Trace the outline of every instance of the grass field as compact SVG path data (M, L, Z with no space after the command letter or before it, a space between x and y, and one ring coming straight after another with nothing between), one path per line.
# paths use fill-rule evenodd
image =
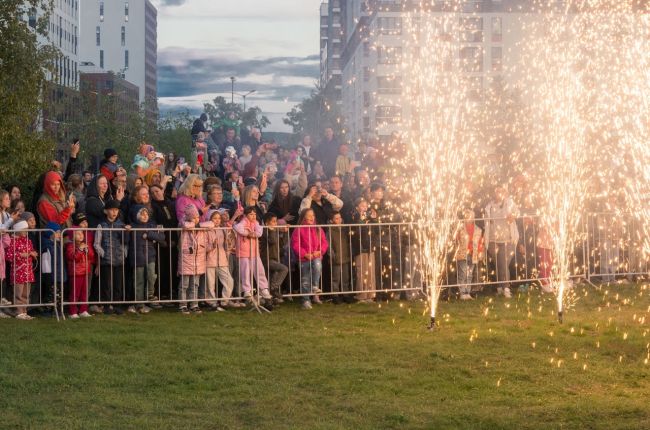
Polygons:
M394 428L503 428L514 429L539 428L650 428L650 367L648 360L650 291L636 285L579 289L580 299L566 315L564 325L557 324L553 311L553 298L530 293L509 300L487 296L469 303L454 301L440 303L440 327L434 332L426 331L425 303L392 302L380 305L323 305L306 312L288 303L267 316L245 311L185 316L167 310L144 316L103 317L59 323L43 319L26 322L1 319L0 366L0 428L88 429L167 428L389 429Z

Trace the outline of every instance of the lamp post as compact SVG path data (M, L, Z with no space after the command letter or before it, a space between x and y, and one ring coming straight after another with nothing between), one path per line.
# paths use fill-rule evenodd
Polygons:
M244 94L238 93L236 94L240 96L243 98L243 111L246 112L246 98L250 95L256 92L256 90L251 90Z
M237 79L233 76L234 77L230 77L231 83L231 104L234 104L234 84L236 80Z

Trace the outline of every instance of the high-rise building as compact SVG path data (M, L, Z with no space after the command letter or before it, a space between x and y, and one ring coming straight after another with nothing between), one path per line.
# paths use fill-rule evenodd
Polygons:
M403 95L401 71L403 51L408 30L403 27L406 13L410 13L422 3L418 0L350 0L345 2L342 18L344 38L341 53L342 88L341 93L342 113L346 120L349 138L356 140L373 134L384 140L394 131L398 131L399 124L411 114L409 104ZM503 0L431 1L429 12L440 22L453 22L458 34L445 35L458 44L454 54L463 67L459 72L463 74L476 99L480 99L485 90L495 78L503 78L503 69L516 59L516 43L521 39L521 7L526 1Z
M320 7L320 11L321 19L320 24L321 34L320 41L321 68L320 85L324 92L326 99L331 103L341 104L342 77L341 60L341 54L343 46L344 33L342 25L342 8L346 8L346 0L330 0L327 2L323 2Z
M103 70L113 72L137 86L140 92L139 99L145 106L149 117L154 120L158 117L157 94L157 10L149 0L81 0L81 38L79 59L85 63L91 63Z

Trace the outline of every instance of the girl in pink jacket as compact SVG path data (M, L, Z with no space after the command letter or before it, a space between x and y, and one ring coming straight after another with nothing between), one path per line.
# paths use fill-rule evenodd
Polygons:
M206 294L205 298L211 307L217 311L224 311L224 307L239 307L240 303L231 301L230 299L232 295L234 285L234 281L229 269L229 258L230 252L234 247L234 234L231 228L221 226L222 219L220 210L209 210L207 219L213 223L213 227L207 231L207 257L206 280ZM223 299L221 302L222 307L217 303L218 289L218 282L221 282L223 286Z
M207 232L200 229L214 226L211 222L200 223L200 216L197 208L194 205L190 204L184 208L184 219L179 226L183 228L180 236L178 274L181 279L179 285L179 306L180 310L183 314L196 313L201 313L198 303L198 290L201 276L206 273L206 246Z
M313 209L304 209L300 215L298 223L301 227L296 228L291 235L291 245L292 249L298 257L300 262L301 286L301 294L303 294L303 309L311 309L311 304L310 295L320 293L321 289L319 288L322 269L322 259L328 248L328 243L323 229L319 227L312 227L315 223L315 215ZM314 295L314 303L320 303L320 299Z
M272 300L268 287L268 282L261 259L259 255L259 239L262 235L263 229L256 218L256 207L250 206L245 208L243 217L241 221L233 227L237 235L237 255L239 263L241 284L244 292L244 297L248 299L252 297L252 277L256 280L261 297L267 300Z

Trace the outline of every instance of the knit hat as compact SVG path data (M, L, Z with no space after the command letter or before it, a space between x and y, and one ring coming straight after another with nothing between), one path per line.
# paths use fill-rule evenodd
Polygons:
M72 219L73 225L78 226L81 222L86 221L87 221L87 217L85 213L83 212L76 212L72 217Z
M119 209L120 207L120 203L117 201L112 199L107 202L106 203L104 208L105 210L110 209Z
M212 209L208 211L206 218L207 221L211 221L214 214L219 214L220 217L221 215L221 213L219 209Z
M30 212L26 211L21 214L20 219L23 221L27 221L30 219L35 218L34 214Z
M12 227L14 231L20 231L28 229L28 224L26 221L22 220L17 222L16 222Z
M189 204L185 209L184 211L185 219L186 221L190 221L199 216L199 214L198 210L193 204Z
M117 155L117 151L115 149L111 148L106 148L104 151L104 158L107 159L111 158L112 156Z

